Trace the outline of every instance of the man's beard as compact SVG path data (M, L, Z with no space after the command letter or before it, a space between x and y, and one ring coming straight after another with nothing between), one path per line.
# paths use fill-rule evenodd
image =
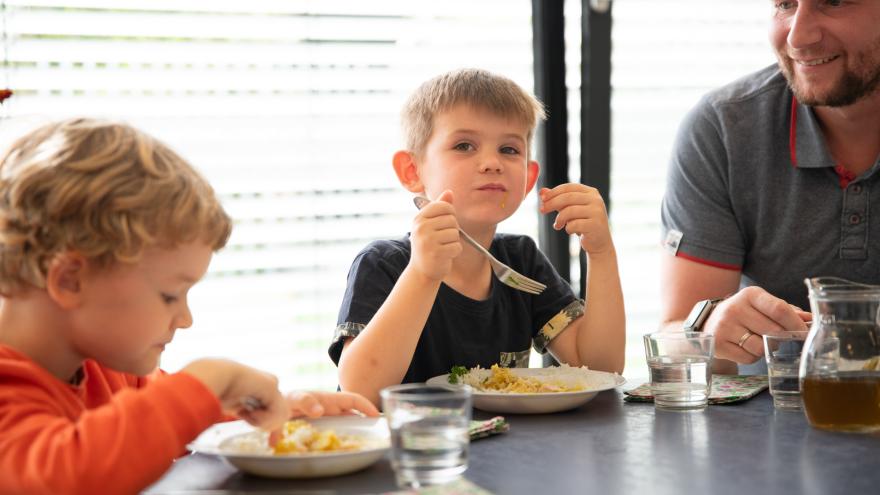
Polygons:
M856 70L846 69L837 84L826 94L809 93L798 87L794 69L794 61L786 56L781 59L780 66L785 77L798 102L810 106L818 106L841 107L853 104L859 100L872 94L880 89L880 60L876 59L872 60L872 56L880 58L880 38L866 51L858 54L857 59ZM861 67L867 67L865 71L857 72Z

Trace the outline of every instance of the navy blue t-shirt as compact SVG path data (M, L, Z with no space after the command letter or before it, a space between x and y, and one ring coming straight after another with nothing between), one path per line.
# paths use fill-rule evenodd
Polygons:
M518 291L500 282L493 275L488 299L480 301L469 298L442 283L402 383L423 382L432 377L448 373L453 366L473 367L478 365L487 368L494 364L509 367L527 367L531 346L543 353L549 343L571 322L583 314L584 306L529 237L497 233L489 250L497 259L521 273L548 286L539 296ZM408 236L402 239L374 241L361 251L354 260L348 276L348 283L329 350L330 357L338 365L345 339L359 335L382 305L409 261L411 253L410 240Z

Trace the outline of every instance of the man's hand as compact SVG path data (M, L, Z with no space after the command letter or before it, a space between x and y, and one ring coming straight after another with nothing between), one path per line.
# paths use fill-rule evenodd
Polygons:
M747 287L720 303L712 312L703 327L704 332L715 334L715 357L729 360L742 364L754 363L765 354L761 334L778 334L788 331L806 331L812 314L775 297L759 287Z

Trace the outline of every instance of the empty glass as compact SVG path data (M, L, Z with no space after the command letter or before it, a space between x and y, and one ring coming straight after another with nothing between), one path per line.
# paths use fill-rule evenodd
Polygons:
M468 460L469 436L468 430L471 417L471 388L467 386L450 387L417 383L387 387L380 392L383 408L391 434L391 461L399 487L414 488L445 483L458 479L467 468Z
M711 364L714 348L714 336L699 332L658 332L645 335L644 340L647 360L651 376L651 389L656 407L661 409L684 410L702 409L707 406L711 383Z
M808 331L793 331L780 334L763 336L766 360L768 369L770 392L773 398L774 405L777 409L788 410L800 410L802 406L798 374L801 354Z

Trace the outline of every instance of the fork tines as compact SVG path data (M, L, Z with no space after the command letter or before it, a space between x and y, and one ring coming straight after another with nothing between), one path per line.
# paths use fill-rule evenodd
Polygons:
M546 285L540 283L518 273L512 273L508 272L505 277L501 278L502 282L514 288L528 293L539 294L546 289Z

